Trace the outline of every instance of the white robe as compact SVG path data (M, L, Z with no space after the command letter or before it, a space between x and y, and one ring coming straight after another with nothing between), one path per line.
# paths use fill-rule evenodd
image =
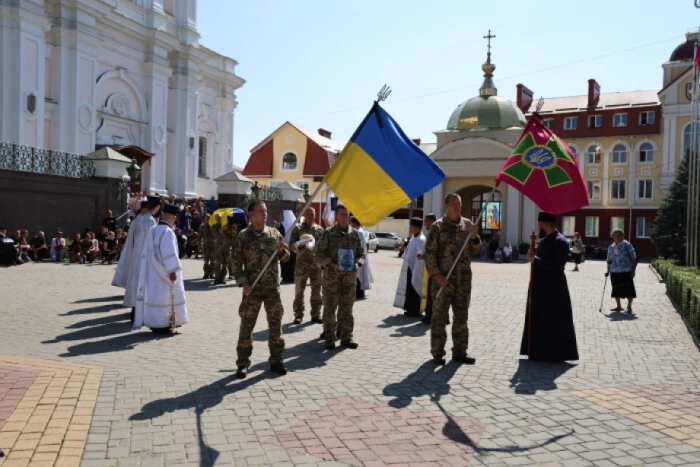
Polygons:
M368 249L367 242L364 236L362 227L360 227L356 230L359 234L364 251L365 257L363 265L358 269L357 276L360 282L360 290L369 290L371 287L371 283L373 283L373 277L369 260Z
M424 304L426 296L423 285L424 267L424 261L417 258L417 254L422 254L425 247L426 239L425 235L421 232L418 236L411 239L402 257L403 262L394 302L394 307L403 309L405 303L408 271L410 269L412 276L411 285L418 295L421 296L421 310L424 309Z
M123 304L126 307L134 307L136 303L137 289L139 280L140 268L140 262L147 233L151 227L155 226L156 222L151 213L147 212L146 214L141 214L136 217L132 223L118 263L116 271L113 278L112 285L125 288L125 293Z
M176 325L182 325L188 322L184 288L177 244L176 235L167 223L162 222L156 226L152 227L148 232L140 263L141 267L133 330L146 326L152 328L164 328L170 326L170 318L173 304L176 312ZM176 282L170 282L169 276L170 272L176 272ZM175 296L171 297L171 290L174 290Z

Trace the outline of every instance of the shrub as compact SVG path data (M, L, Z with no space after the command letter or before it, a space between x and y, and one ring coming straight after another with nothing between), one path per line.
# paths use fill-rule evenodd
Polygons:
M668 295L680 308L683 315L687 320L693 333L697 339L700 339L700 270L691 267L679 266L675 261L664 259L656 259L651 263L663 278L666 284Z
M528 251L530 248L530 244L524 242L519 244L519 248L518 249L520 254L525 255L527 255Z

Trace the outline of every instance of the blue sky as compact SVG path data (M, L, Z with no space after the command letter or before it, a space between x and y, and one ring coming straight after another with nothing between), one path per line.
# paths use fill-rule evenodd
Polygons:
M434 131L443 129L456 105L478 94L483 74L480 68L486 57L486 41L482 38L490 28L497 37L493 40L492 60L497 66L494 77L499 95L515 101L515 84L522 83L534 91L537 98L586 94L588 78L596 78L605 92L661 87L662 65L689 30L700 27L700 10L693 7L693 0L589 0L584 2L569 0L489 0L477 2L470 0L435 1L417 0L296 0L199 0L198 25L202 44L238 61L237 73L248 82L239 91L235 120L234 163L241 166L247 161L250 149L287 120L315 130L321 127L333 132L333 139L346 142L365 115L382 85L388 83L393 91L385 106L409 136L434 143Z

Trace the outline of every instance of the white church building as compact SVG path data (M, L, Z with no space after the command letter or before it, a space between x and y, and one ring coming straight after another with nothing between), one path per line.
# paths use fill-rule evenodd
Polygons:
M87 155L102 146L135 147L148 156L142 168L141 187L151 193L209 197L216 194L215 178L232 171L234 112L237 105L235 91L245 83L235 72L236 61L200 45L197 27L197 0L0 0L0 141Z

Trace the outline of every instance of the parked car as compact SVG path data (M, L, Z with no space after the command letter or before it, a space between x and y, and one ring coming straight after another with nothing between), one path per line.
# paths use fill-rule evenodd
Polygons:
M376 233L364 231L363 234L365 238L367 245L367 251L370 252L377 252L379 248L379 243L375 234Z
M404 242L401 238L394 233L388 232L376 232L376 237L378 241L378 247L384 249L395 249L397 242Z
M585 246L585 253L588 257L601 258L607 258L608 247L613 242L609 241L599 241Z

